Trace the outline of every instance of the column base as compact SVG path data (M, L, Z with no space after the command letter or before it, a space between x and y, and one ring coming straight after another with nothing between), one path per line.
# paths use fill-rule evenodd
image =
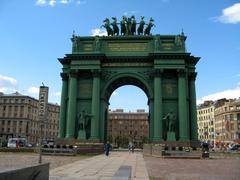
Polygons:
M88 139L89 142L98 143L100 142L100 139L96 137L90 137L92 138Z
M68 139L75 139L74 135L72 134L66 134L65 138Z
M162 138L158 137L154 137L153 139L152 137L152 142L155 143L159 143L164 141Z

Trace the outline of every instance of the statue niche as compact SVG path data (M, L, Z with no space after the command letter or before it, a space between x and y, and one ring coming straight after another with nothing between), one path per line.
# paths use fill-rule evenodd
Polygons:
M170 141L176 141L176 118L175 114L171 111L165 116L164 115L163 121L164 119L166 123L167 133L167 140Z
M83 110L79 113L78 118L78 139L79 139L83 140L88 139L88 135L87 135L90 128L91 120L92 115L91 115L85 112L87 111Z

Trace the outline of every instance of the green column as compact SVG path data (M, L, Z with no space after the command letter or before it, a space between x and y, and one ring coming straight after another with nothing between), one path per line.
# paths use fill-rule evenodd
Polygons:
M198 140L197 123L197 113L196 102L196 98L195 81L197 73L193 72L195 73L191 73L189 77L189 85L190 101L190 116L191 124L190 122L191 126L191 140L196 140L196 141Z
M152 141L153 139L153 134L154 128L153 130L154 126L154 102L152 97L150 100L149 98L149 104L148 102L149 106L149 140Z
M179 127L180 135L179 133L180 139L178 140L183 141L189 140L189 124L187 116L187 111L186 86L186 74L184 70L179 70L178 73L178 103L179 121Z
M67 103L66 99L67 101L68 89L68 78L67 74L63 73L61 73L62 81L62 86L61 99L60 114L59 131L58 137L60 138L64 138L66 133L66 113Z
M163 113L162 106L162 80L161 78L162 70L158 70L155 72L154 83L154 121L153 126L154 124L153 131L153 141L162 141L162 111Z
M92 113L91 130L91 140L98 141L99 141L99 118L100 100L100 75L99 71L93 71L93 81L92 98Z
M77 89L77 74L75 73L70 73L70 83L68 107L67 118L67 125L66 138L74 138L75 133L75 129L76 111L76 107Z

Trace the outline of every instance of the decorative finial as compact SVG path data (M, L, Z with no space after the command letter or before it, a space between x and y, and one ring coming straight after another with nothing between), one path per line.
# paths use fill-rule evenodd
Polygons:
M43 87L44 85L44 83L42 82Z

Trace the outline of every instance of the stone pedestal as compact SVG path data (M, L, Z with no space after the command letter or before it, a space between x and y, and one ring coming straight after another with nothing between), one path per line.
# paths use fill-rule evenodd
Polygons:
M170 141L176 141L176 139L175 132L167 132L167 140Z
M79 130L78 133L78 138L76 139L81 140L86 140L86 134L85 130Z

